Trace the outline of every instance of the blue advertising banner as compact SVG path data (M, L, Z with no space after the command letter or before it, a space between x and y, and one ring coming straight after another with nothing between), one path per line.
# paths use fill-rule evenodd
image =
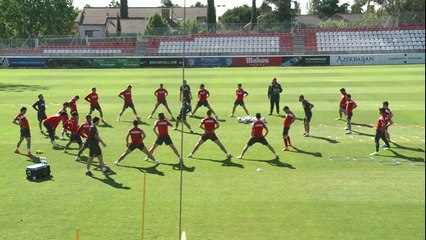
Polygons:
M190 67L229 67L233 66L233 58L213 57L207 57L205 58L191 58L187 59L187 66Z
M45 58L10 58L9 61L9 66L12 67L44 67L46 66L46 62Z

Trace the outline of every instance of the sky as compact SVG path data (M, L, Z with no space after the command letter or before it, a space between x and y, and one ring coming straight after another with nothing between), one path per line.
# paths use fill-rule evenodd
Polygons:
M251 6L251 0L215 0L217 16L220 16L229 9L246 4L246 5ZM74 6L82 9L87 3L92 7L104 7L108 5L112 0L74 0ZM161 6L161 0L153 0L149 1L139 0L128 0L129 7L157 7ZM302 10L302 14L307 14L307 4L310 0L297 0L300 4ZM198 1L207 5L207 0L187 0L186 4L188 7L194 4ZM173 3L182 6L184 5L184 0L172 0ZM353 0L340 0L340 4L348 3L352 6ZM260 6L262 4L263 0L257 0L257 6Z

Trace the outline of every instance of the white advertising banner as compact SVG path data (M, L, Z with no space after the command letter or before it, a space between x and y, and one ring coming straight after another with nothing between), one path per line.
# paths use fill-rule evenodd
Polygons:
M375 65L408 64L425 64L425 53L397 53L395 54L382 54L350 55L338 55L330 56L330 65L338 66L341 65Z

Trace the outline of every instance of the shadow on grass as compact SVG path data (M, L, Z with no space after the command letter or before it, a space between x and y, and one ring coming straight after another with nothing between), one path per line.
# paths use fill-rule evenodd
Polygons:
M28 157L27 161L29 162L36 163L41 163L40 160L40 158L35 156L31 157L27 156L27 154L20 153L16 155L20 155L23 156Z
M375 137L375 135L374 134L370 134L361 132L354 130L352 130L352 132L358 134L356 135L371 137Z
M415 148L407 147L396 143L394 142L390 142L394 145L399 149L410 150L408 151L423 152L424 154L425 150L420 148Z
M148 123L140 120L138 121L140 125L144 125L148 126L152 125ZM121 120L120 122L126 123L133 124L133 120L131 121Z
M195 115L191 116L188 117L198 119L202 119L205 117L196 116L198 115Z
M207 161L219 163L221 163L221 166L226 167L235 167L243 169L244 167L243 165L238 163L232 162L232 160L228 158L224 160L216 160L212 159L200 158L193 157L192 159L196 160Z
M48 181L55 181L52 175L49 175L49 176L36 179L35 180L28 178L26 179L30 182L37 183L40 183Z
M161 176L165 176L165 173L158 170L158 167L154 166L149 167L145 167L127 166L121 165L118 167L125 168L129 168L136 169L143 173L146 173Z
M314 136L310 135L309 137L316 139L323 140L333 144L336 144L340 143L340 142L334 139L329 138L325 137Z
M106 122L103 122L103 124L101 124L97 127L104 128L112 128L114 127Z
M261 162L266 163L272 166L277 167L287 168L292 169L297 169L294 166L288 163L282 162L277 158L275 158L271 160L266 160L252 159L248 159L244 158L242 159L248 161Z
M292 151L290 152L294 152L302 154L310 155L312 156L321 158L322 157L322 153L318 152L309 152L298 148L293 146L292 148L296 151Z
M412 157L405 155L399 153L394 150L390 149L388 150L393 153L395 158L397 158L407 160L414 162L425 162L425 159L424 158L416 157Z
M202 136L203 134L195 132L191 133L187 131L182 131L181 129L177 129L173 131L182 132L186 134L195 135Z
M182 163L169 164L171 163L162 163L159 165L162 165L171 166L173 170L180 171L193 172L195 171L195 167L189 167L184 164L186 163L180 164Z
M93 174L92 178L100 181L101 182L111 186L118 189L128 190L132 189L130 187L124 186L124 184L116 182L111 176L112 175L114 175L114 173L110 174L104 174L105 178L99 178L94 175Z
M0 83L0 91L15 92L21 92L34 91L43 90L47 90L48 88L43 86L35 85L15 84L10 84Z
M369 128L374 128L374 125L361 123L356 123L352 122L351 124L354 126L357 126Z

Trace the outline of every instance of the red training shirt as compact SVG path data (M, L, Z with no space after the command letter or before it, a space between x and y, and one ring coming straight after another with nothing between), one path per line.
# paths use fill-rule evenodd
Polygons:
M91 122L85 121L87 122L85 122L81 125L80 126L77 131L80 135L88 139L90 138L90 130Z
M168 94L167 90L163 88L164 89L158 88L155 92L154 94L157 96L157 101L160 102L165 101L166 99L166 97Z
M259 138L264 137L263 133L263 129L266 128L266 124L262 121L260 120L256 120L252 125L252 132L253 130L252 137L255 138Z
M205 134L214 134L215 128L218 123L217 119L216 119L212 117L205 117L201 122L205 129Z
M130 104L132 104L133 103L132 98L132 94L131 90L126 89L122 91L119 95L119 96L123 96L124 98L125 103Z
M23 113L19 113L15 118L19 123L21 128L24 129L30 129L28 120L27 119Z
M74 118L70 118L70 119L66 121L63 127L65 129L69 131L73 134L77 135L78 134L78 130L79 128L77 119Z
M346 105L346 100L347 102L346 97L345 95L342 95L340 99L339 105L343 107L344 106Z
M158 132L159 136L166 136L170 135L168 133L168 126L172 125L171 124L168 120L164 119L165 120L157 120L155 123L155 127L159 128L158 129Z
M133 128L128 131L130 132L128 132L131 138L131 144L133 145L142 143L142 131L141 129L136 127L137 128Z
M47 123L55 132L56 127L58 126L62 119L63 123L64 122L66 121L65 117L66 116L62 117L61 116L57 114L55 115L51 116L45 119L44 122Z
M346 114L349 114L353 112L353 110L355 103L353 100L349 100L345 103L347 104L346 107Z
M75 112L79 112L77 110L77 102L73 99L72 99L68 101L69 105L70 105L71 113Z
M208 90L204 89L200 89L198 92L199 101L206 101L210 94Z
M242 101L247 93L244 89L240 88L242 89L238 89L237 87L236 92L236 100L238 101Z
M91 102L89 103L93 106L99 106L99 101L98 103L99 98L97 93L91 92L93 93L91 93L84 98L86 101Z
M387 124L387 123L384 116L380 116L378 120L377 125L376 131L382 131L383 129Z
M289 112L286 116L284 120L284 128L289 127L291 127L289 126L293 123L293 119L294 120L296 116L291 112Z

